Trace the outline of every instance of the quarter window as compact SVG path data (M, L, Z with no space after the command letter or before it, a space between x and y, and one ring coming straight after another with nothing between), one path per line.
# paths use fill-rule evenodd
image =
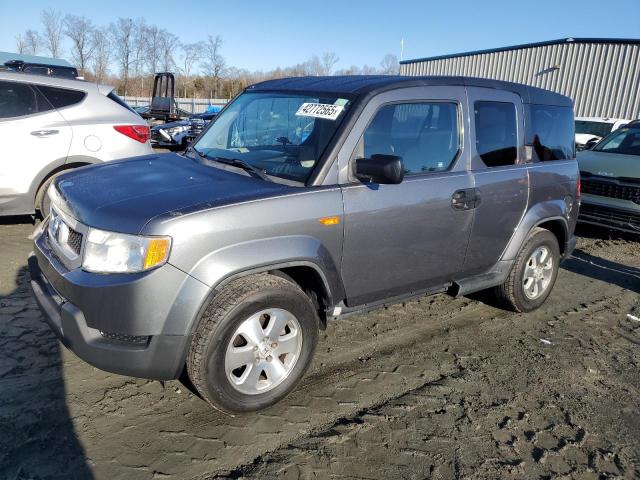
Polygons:
M565 107L542 105L530 105L525 107L528 112L526 120L526 143L533 146L533 161L545 161L569 159L574 157L575 141L573 112L570 107Z
M47 86L40 85L38 88L46 97L53 106L53 107L57 109L70 106L81 102L85 96L85 92L76 90L66 89Z
M476 149L482 160L489 167L496 167L515 164L517 159L517 132L516 111L514 103L479 101L474 104L475 115Z
M420 103L407 103L388 105L381 108L361 138L355 156L369 158L375 154L388 154L402 157L407 175L448 170L458 154L460 140L457 103L447 102L422 102Z
M52 108L44 98L28 84L12 82L0 81L0 118L12 118L30 115L49 110Z

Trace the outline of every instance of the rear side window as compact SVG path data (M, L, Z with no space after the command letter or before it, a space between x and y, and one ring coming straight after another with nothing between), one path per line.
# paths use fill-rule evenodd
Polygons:
M111 91L106 97L123 107L132 112L138 114L132 108L115 93L115 91Z
M526 143L533 147L532 160L537 161L548 161L569 159L575 157L575 125L573 115L573 110L569 107L565 107L542 105L529 105L524 107L527 111L526 120Z
M0 118L13 118L31 115L51 110L51 106L42 95L28 84L23 83L0 81Z
M85 98L86 94L85 92L76 90L39 85L38 88L55 108L58 109L74 105L80 103Z
M515 164L517 159L517 130L516 109L514 103L479 101L474 103L475 117L476 150L485 164L489 167L496 167Z
M448 170L455 159L459 150L460 136L458 112L458 104L451 102L422 102L386 105L379 110L363 135L355 152L361 152L365 159L375 154L390 154L402 157L406 174L411 175Z

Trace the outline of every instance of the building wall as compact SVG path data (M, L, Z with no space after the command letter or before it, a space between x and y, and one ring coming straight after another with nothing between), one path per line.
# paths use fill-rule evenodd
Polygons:
M555 91L574 99L576 116L591 116L634 119L640 117L640 44L620 43L589 43L565 42L565 43L436 59L430 59L403 62L400 73L404 75L457 75L489 78L517 82Z

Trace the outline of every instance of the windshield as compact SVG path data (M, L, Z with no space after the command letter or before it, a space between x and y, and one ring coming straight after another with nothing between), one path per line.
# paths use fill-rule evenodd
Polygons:
M622 128L617 130L608 137L601 141L593 150L611 153L640 156L640 128Z
M594 135L600 137L604 137L610 133L614 124L611 123L592 121L577 120L575 123L575 134L585 134Z
M193 147L199 154L211 159L232 160L239 160L262 171L268 175L298 182L305 182L345 116L345 111L351 103L348 99L333 95L294 94L273 92L243 93L218 116L213 124L202 136Z

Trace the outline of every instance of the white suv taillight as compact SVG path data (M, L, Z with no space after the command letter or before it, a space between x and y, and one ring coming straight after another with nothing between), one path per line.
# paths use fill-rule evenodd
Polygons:
M145 125L118 125L113 128L120 133L128 137L141 143L145 143L149 140L150 134L150 130L149 126Z

